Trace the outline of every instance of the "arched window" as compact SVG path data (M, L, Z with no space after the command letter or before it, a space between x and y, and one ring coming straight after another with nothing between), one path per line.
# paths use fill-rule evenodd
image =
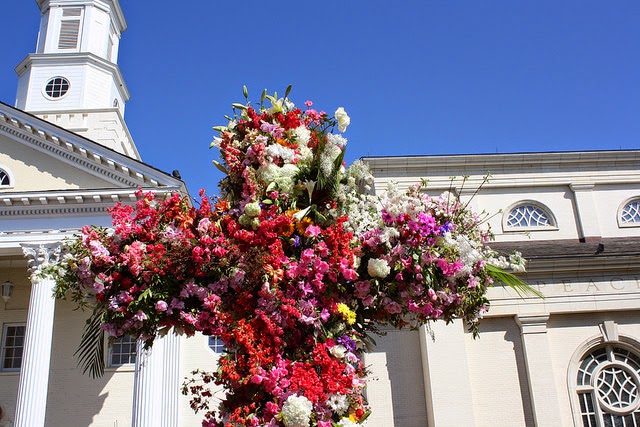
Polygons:
M503 227L505 231L518 231L527 230L550 229L556 229L556 224L555 219L549 210L537 202L526 201L520 202L513 206L508 210L503 218Z
M0 187L3 186L10 186L11 184L9 173L2 169L0 169Z
M575 390L577 394L579 414L582 427L640 427L640 356L631 348L614 343L607 343L594 348L584 355L581 360L574 380L576 386Z
M640 198L636 198L629 201L623 205L619 212L618 221L619 225L624 227L633 226L640 226Z

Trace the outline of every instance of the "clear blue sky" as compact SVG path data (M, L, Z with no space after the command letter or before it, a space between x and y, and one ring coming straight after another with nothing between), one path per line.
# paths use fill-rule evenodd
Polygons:
M256 100L264 88L282 93L288 84L293 84L292 100L300 105L308 98L328 113L343 105L353 120L348 132L348 162L363 156L390 155L618 149L640 149L640 0L595 1L531 0L413 0L407 1L351 0L319 2L281 1L155 0L120 0L130 28L122 36L119 63L132 96L124 115L144 161L166 171L179 170L194 195L201 186L215 194L219 175L210 162L218 155L207 147L213 136L212 126L224 123L223 115L231 113L230 102L242 101L243 83ZM3 41L0 59L0 100L13 105L17 80L13 69L28 52L34 52L40 13L34 0L9 0L0 13L0 35Z

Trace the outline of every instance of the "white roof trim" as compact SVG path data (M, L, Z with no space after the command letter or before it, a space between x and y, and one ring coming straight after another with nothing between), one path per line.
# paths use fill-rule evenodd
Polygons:
M172 187L186 194L186 188L183 182L166 173L137 160L116 152L96 143L15 108L0 104L0 132L17 141L69 164L92 175L108 181L119 187Z

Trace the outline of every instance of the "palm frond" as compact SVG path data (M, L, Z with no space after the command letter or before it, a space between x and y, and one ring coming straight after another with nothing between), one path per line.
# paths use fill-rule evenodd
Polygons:
M528 284L517 277L515 275L493 265L487 264L486 269L490 276L496 280L510 287L522 298L529 296L533 297L544 298L543 294Z
M83 375L89 371L92 378L100 378L104 373L105 364L104 349L104 331L100 328L103 309L95 308L91 316L87 321L83 332L80 344L74 355L78 357L78 366L81 366Z

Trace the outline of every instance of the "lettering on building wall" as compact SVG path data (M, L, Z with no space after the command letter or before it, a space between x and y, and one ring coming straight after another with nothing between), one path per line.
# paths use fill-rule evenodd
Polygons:
M551 281L537 280L532 283L541 293L545 287L553 286L560 289L563 293L601 293L625 291L640 291L640 278L636 277L617 277L607 278L592 278L570 279L564 279L552 282Z

